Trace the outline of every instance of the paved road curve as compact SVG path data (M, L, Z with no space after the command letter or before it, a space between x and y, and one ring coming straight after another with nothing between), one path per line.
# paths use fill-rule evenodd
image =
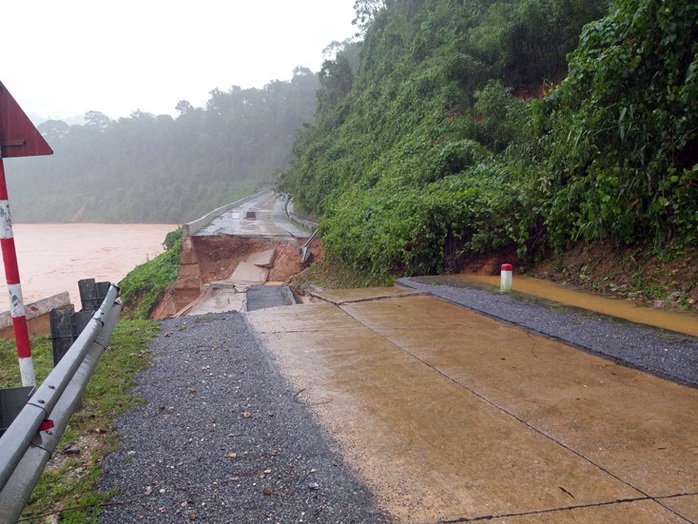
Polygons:
M243 203L213 219L208 225L197 232L195 236L224 235L231 235L244 237L273 236L304 238L308 238L311 234L298 227L290 221L285 209L285 200L271 192L262 194Z

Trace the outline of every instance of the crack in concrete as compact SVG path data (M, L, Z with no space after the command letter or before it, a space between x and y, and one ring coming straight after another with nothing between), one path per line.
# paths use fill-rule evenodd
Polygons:
M330 297L323 296L319 293L310 292L310 296L324 302L341 308L345 305L350 305L371 302L376 302L393 299L421 296L429 296L429 292L415 291L407 289L404 294L394 295L373 296L364 298L344 299L334 299Z
M536 348L538 343L535 337L530 333L529 332L525 332L526 336L531 340L532 345L530 349L531 354L537 359L539 360L543 360L535 351Z
M455 519L445 520L441 520L434 524L455 524L475 522L497 519L519 517L547 514L565 511L571 511L579 509L594 508L646 501L652 501L659 504L663 507L666 507L658 499L669 499L684 496L689 496L695 494L677 494L663 497L654 498L650 496L624 499L619 499L614 501L586 504L564 507L525 512L493 515L485 515L474 517L466 517ZM694 522L679 514L672 511L677 516L689 524L695 524Z

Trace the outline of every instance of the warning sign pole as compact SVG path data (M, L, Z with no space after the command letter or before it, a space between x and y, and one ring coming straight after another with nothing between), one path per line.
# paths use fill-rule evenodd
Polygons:
M0 155L0 244L4 265L10 304L11 315L20 369L21 378L23 386L35 386L36 382L32 357L24 304L21 287L12 226L7 187L3 159Z
M11 314L23 386L35 386L36 382L27 325L16 254L3 158L48 155L54 153L43 137L16 102L4 85L0 81L0 244L9 294Z

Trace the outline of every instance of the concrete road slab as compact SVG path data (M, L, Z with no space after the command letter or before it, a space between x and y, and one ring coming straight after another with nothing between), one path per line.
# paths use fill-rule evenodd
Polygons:
M280 367L298 390L297 396L306 401L337 440L347 460L373 488L387 509L401 522L431 522L517 513L534 513L593 504L614 504L618 501L643 498L642 494L576 453L491 403L346 315L337 308L322 303L290 308L272 309L246 314L249 321L262 335ZM412 319L406 316L402 321L408 325Z
M251 284L261 284L267 281L269 269L257 266L257 265L246 262L242 262L241 261L228 279L236 283Z
M687 524L687 521L651 500L643 500L593 507L585 507L528 515L509 516L482 520L483 524L607 524L611 523L620 524Z
M265 312L261 311L250 314L249 319L255 319L254 326L257 331L263 334L296 332L328 332L328 337L333 337L333 332L350 330L355 333L363 330L362 326L348 318L345 312L337 307L327 303L311 303L297 305L290 308L276 308ZM330 344L331 338L328 338L328 344Z
M275 248L261 252L252 254L247 258L246 262L258 266L265 268L271 268L275 257L276 252Z
M309 295L326 301L333 304L337 305L354 302L358 302L382 298L423 295L424 293L406 288L396 287L390 288L378 287L372 288L340 289L317 290L309 292Z
M543 335L583 349L615 361L694 388L698 388L698 339L675 333L667 333L653 328L612 319L591 311L580 310L561 303L549 302L545 304L509 294L477 289L473 286L454 286L440 280L430 283L423 282L424 278L399 279L406 286L425 292L449 302L481 313L506 323L512 322L531 332Z
M635 370L623 367L556 342L429 297L410 297L344 305L344 309L365 326L374 330L421 361L544 434L558 441L629 484L654 497L695 492L698 485L698 390L675 384Z
M694 523L698 521L698 493L693 493L695 494L663 499L661 501L662 504Z
M235 311L242 311L245 306L245 302L246 298L244 293L238 293L233 289L217 289L203 295L193 306L183 313L190 316Z

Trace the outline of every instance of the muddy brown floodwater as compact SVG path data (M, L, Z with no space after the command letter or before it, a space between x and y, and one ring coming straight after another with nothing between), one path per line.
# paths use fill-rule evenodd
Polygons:
M522 275L516 275L513 280L513 291L555 302L592 311L642 324L649 325L698 337L698 316L693 312L663 310L636 304L629 300L602 296L560 284L533 278ZM491 288L500 288L500 276L495 276L472 274L451 275L442 279L448 283L455 283L459 282L481 284Z
M163 251L163 242L167 233L176 229L178 225L166 224L15 224L13 228L23 295L25 303L63 291L68 291L76 309L80 308L77 281L88 278L117 283L133 268L153 258ZM0 273L0 311L8 309L8 297L4 268Z

